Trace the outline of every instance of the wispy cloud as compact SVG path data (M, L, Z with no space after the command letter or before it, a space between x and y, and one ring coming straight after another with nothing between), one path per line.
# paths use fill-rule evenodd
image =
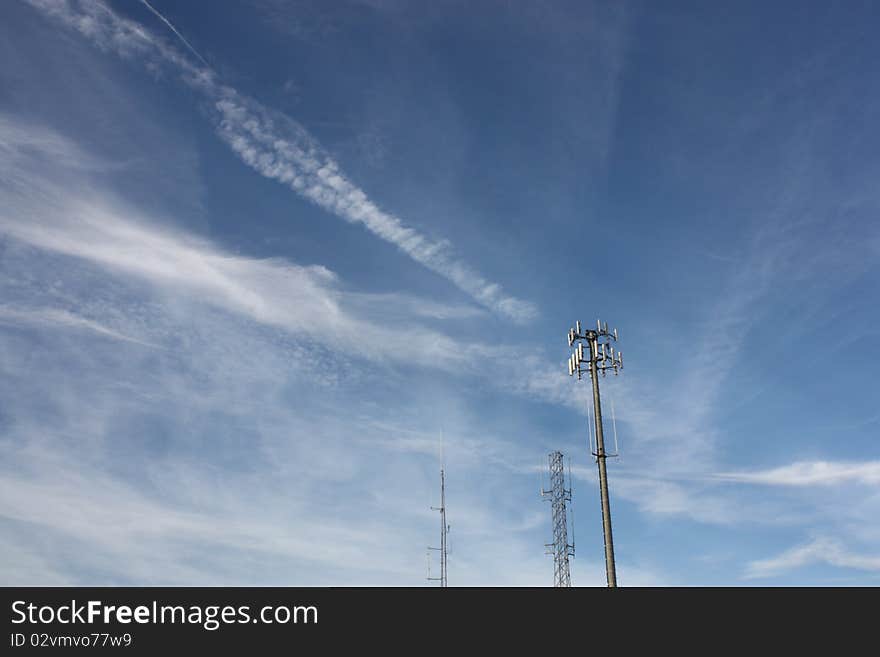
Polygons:
M764 578L776 576L795 569L809 565L822 563L841 568L848 568L865 571L880 571L880 556L858 554L847 550L840 541L827 538L818 538L806 544L792 548L775 557L752 561L747 566L744 576L748 579Z
M321 266L304 267L278 260L263 260L232 255L203 240L156 227L154 221L132 219L138 215L135 210L115 205L110 199L93 194L88 199L62 195L57 203L63 210L47 207L30 207L27 213L11 216L16 209L8 207L0 212L0 230L8 236L41 249L89 261L116 273L132 276L162 289L173 289L196 300L293 333L305 335L329 346L349 344L359 347L351 357L394 361L452 370L469 368L482 349L476 344L468 345L425 327L418 345L407 339L406 326L399 329L362 318L346 309L346 298L334 273ZM54 320L72 322L67 315L55 315ZM41 216L41 221L32 221L36 213Z
M41 125L30 123L20 118L0 114L0 179L8 185L17 185L21 188L28 188L33 168L49 164L60 169L70 169L82 172L99 170L109 167L108 163L81 148L78 144L55 131Z
M64 310L53 308L30 308L14 307L3 304L0 308L0 322L15 325L57 326L64 328L81 329L90 331L100 335L119 340L127 341L150 347L156 346L133 337L128 336L107 327L95 321L81 317L73 313Z
M775 486L829 486L848 483L871 485L880 484L880 461L848 462L811 461L794 463L784 466L750 472L730 472L716 474L717 478L734 482Z
M499 284L490 281L455 256L452 244L448 240L430 238L406 224L394 214L380 208L367 194L348 179L334 160L302 125L221 83L212 69L194 64L173 47L138 23L121 17L99 0L76 4L63 0L27 0L34 6L82 34L103 49L113 51L126 58L137 54L152 66L171 65L190 87L209 99L214 109L217 133L243 161L263 176L279 181L309 201L349 222L362 225L375 235L393 244L415 261L447 279L482 305L514 321L525 322L535 317L537 310L533 304L506 294Z

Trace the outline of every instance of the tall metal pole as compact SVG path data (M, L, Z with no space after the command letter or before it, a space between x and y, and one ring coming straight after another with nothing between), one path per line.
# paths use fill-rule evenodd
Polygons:
M441 544L439 548L429 547L428 550L435 550L440 552L440 577L432 577L428 576L428 581L440 581L440 587L447 587L447 560L448 556L447 545L447 535L449 527L446 521L445 488L445 473L442 467L440 471L441 485L441 507L431 507L432 510L436 510L440 512L441 524Z
M448 527L446 521L445 490L445 472L441 468L441 505L440 509L441 523L441 580L440 587L447 587L447 535Z
M606 465L607 455L605 451L597 366L595 359L591 358L590 363L596 436L596 459L598 466L605 555L607 585L612 588L617 586L610 506ZM590 341L591 354L597 352L595 348L596 337Z
M618 339L617 330L609 331L608 326L598 322L596 330L589 329L582 331L580 320L574 328L570 329L568 335L569 347L575 347L568 364L570 377L576 374L579 381L585 371L582 366L586 363L592 386L593 402L596 438L596 451L594 455L598 465L607 583L609 587L616 587L617 583L606 462L608 455L605 449L598 378L600 372L604 376L609 369L616 375L622 367L622 354L618 351L616 355L613 345ZM585 353L584 344L586 344L588 353Z

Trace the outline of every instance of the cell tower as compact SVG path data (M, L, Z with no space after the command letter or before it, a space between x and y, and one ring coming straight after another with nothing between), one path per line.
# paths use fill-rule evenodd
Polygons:
M605 450L598 378L599 372L604 377L609 368L616 375L623 366L621 353L612 346L618 339L617 329L609 331L607 323L603 324L597 320L597 330L587 329L582 331L581 324L578 320L575 328L571 328L567 336L569 346L575 350L568 362L569 377L576 374L579 381L583 373L588 372L592 383L593 404L596 438L596 451L592 453L598 463L607 581L609 587L617 587L606 464L606 460L609 455Z
M541 490L542 496L549 496L552 506L553 543L547 544L548 554L552 554L554 558L554 587L571 587L569 557L573 557L575 553L574 542L568 544L567 519L567 511L566 502L571 502L572 498L571 488L565 488L564 458L562 452L554 451L548 455L550 471L550 483L551 487L549 491Z
M440 471L441 487L441 503L440 507L431 507L431 509L439 511L441 520L441 543L440 547L428 547L429 551L434 550L440 552L440 577L431 577L429 572L428 581L440 581L440 587L447 587L447 535L450 528L446 521L445 488L445 474L442 467Z

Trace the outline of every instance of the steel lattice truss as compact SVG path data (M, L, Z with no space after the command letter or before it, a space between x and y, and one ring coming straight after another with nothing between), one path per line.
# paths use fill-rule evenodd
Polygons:
M556 451L549 454L550 474L551 489L543 493L549 494L552 505L553 543L547 544L548 552L554 556L554 587L571 587L569 557L574 555L574 545L568 543L567 526L567 513L566 502L571 502L571 489L565 487L564 459L562 452Z

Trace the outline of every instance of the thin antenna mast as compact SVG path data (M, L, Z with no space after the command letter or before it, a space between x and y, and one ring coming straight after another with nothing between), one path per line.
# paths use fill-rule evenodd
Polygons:
M447 587L447 536L449 529L446 519L445 488L445 472L442 466L440 472L441 486L441 500L440 507L431 507L432 510L436 510L440 512L441 524L441 544L439 548L435 547L429 547L428 550L435 550L440 552L440 577L428 577L428 581L440 581L440 587Z

